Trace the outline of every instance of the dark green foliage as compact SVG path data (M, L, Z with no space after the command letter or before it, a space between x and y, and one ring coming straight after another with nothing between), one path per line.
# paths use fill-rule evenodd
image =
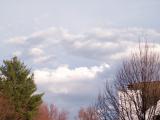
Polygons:
M39 105L41 104L42 100L42 95L44 94L35 94L36 90L36 85L35 85L33 80L34 78L33 74L31 74L31 72L22 62L17 59L17 57L15 57L10 60L6 60L2 63L4 63L0 68L1 75L0 76L0 92L7 96L11 100L13 105L14 105L16 113L18 118L16 119L25 120L32 120L34 116L37 111Z

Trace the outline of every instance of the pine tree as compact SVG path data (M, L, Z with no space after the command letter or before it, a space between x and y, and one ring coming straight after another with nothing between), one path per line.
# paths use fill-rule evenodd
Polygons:
M9 98L14 106L16 115L15 116L16 118L14 119L19 120L32 120L37 111L39 106L42 102L42 95L44 94L36 94L36 86L34 83L34 75L32 74L30 69L27 69L27 67L21 61L16 58L18 57L14 57L10 60L7 60L3 61L3 65L1 66L0 67L0 93L1 93Z

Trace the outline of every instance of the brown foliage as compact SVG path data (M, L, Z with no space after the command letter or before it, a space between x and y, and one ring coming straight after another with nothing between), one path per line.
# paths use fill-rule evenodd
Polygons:
M56 106L52 104L49 106L45 105L47 104L42 104L39 108L38 113L35 119L33 120L67 120L68 118L68 113L65 111L59 111L57 107Z
M81 108L79 112L78 119L81 120L98 120L98 119L95 108L93 107L89 107L87 108Z
M2 95L0 97L0 120L14 120L16 117L16 115L14 107L11 103L9 99Z

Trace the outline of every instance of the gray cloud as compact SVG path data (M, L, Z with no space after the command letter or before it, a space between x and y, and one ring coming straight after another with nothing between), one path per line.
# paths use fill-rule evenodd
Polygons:
M90 30L90 32L80 33L80 34L69 32L65 29L61 28L55 28L53 27L46 30L35 32L32 34L28 36L23 36L12 38L8 41L12 44L19 44L21 48L23 43L23 47L24 52L28 54L30 48L31 49L37 48L38 49L43 49L44 52L43 57L47 59L48 58L50 58L46 56L53 56L53 55L58 57L60 56L64 57L64 54L76 56L81 56L79 57L93 59L107 62L111 60L119 59L126 54L128 54L127 52L133 48L137 47L137 43L138 43L140 39L148 39L149 42L156 44L156 47L159 47L159 43L160 33L159 31L153 29L131 28L98 28ZM24 49L25 47L26 49L25 51ZM39 59L38 56L37 59Z

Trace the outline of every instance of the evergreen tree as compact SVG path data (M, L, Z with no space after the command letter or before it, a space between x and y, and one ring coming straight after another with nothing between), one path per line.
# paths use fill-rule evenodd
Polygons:
M28 70L27 67L21 61L16 58L18 57L15 57L10 60L7 60L3 61L3 65L1 66L0 67L0 93L1 93L6 96L10 99L15 109L16 115L16 120L32 120L38 109L38 108L42 101L42 95L44 94L36 94L36 86L34 83L34 76L31 72L29 68ZM13 118L11 119L13 120Z

